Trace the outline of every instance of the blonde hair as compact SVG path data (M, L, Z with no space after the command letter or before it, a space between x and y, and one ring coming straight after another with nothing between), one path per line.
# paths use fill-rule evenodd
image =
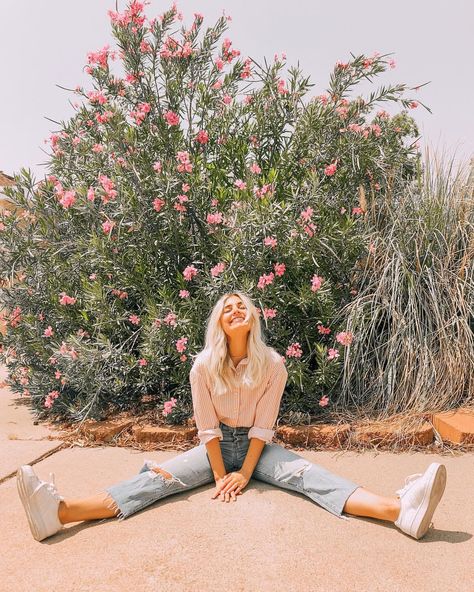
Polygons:
M273 356L279 356L275 349L266 344L262 335L259 315L257 309L248 295L240 290L223 294L214 306L208 318L205 336L205 345L203 350L196 355L195 362L200 360L205 361L205 365L210 378L210 382L215 396L224 395L233 388L233 367L228 348L226 335L220 322L226 299L230 296L238 296L247 307L245 321L251 325L247 340L247 353L248 363L242 378L242 382L251 387L255 387L263 380L268 364Z

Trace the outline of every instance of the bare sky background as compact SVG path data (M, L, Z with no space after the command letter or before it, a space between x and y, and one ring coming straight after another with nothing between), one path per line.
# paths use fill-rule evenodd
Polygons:
M474 21L474 2L470 0L341 0L334 2L315 0L284 1L278 0L183 0L177 4L189 26L194 12L203 12L205 25L213 24L224 11L233 18L226 34L244 57L273 60L274 53L286 52L288 65L298 64L314 84L311 95L324 93L328 85L330 74L337 60L348 61L352 54L392 53L397 67L379 76L373 88L392 83L405 83L411 87L430 82L419 91L410 93L410 97L421 101L431 108L432 115L421 106L409 112L418 123L421 137L420 146L454 158L457 164L467 162L474 154L474 118L471 104L474 94L472 25ZM56 84L70 88L81 85L90 90L89 77L83 72L87 52L99 49L108 43L114 47L107 9L115 10L115 0L0 0L0 61L2 82L0 96L0 170L12 175L22 167L30 168L38 178L44 175L48 146L42 141L58 128L44 117L59 121L68 119L74 112L69 102L77 99L74 95L58 88ZM149 18L157 16L171 5L171 1L152 0L145 11ZM392 113L403 107L379 105ZM370 87L366 85L355 93L366 95ZM117 6L121 12L127 4L120 0Z

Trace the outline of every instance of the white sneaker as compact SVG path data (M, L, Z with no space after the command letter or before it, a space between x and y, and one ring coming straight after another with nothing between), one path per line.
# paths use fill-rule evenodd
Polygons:
M445 466L439 463L431 463L424 474L418 474L407 476L404 487L395 492L399 494L401 507L399 516L394 524L404 532L416 539L422 538L426 533L430 525L433 514L444 492L445 488L447 475Z
M58 494L54 481L54 473L50 473L50 478L52 482L43 481L39 479L30 465L23 465L18 469L17 476L17 486L19 495L26 513L30 529L36 541L40 541L56 533L63 528L63 524L59 521L58 510L60 501L64 500L64 497Z

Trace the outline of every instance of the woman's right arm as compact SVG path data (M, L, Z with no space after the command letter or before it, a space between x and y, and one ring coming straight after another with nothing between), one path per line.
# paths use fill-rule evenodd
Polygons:
M226 475L226 472L223 460L220 444L219 438L217 437L212 439L205 444L209 459L216 483L222 478Z
M190 380L192 396L194 415L200 441L205 444L210 463L214 476L216 482L225 476L226 472L220 445L220 440L222 437L222 432L219 427L219 422L205 378L202 373L202 368L193 365L190 372Z

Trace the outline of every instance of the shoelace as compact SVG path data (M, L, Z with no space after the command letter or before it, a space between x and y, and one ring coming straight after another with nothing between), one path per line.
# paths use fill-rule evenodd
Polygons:
M398 490L396 490L396 493L401 497L411 486L413 482L414 481L423 476L422 475L421 473L419 474L414 474L407 477L406 476L404 488L403 487Z
M48 490L56 499L60 501L64 500L64 497L59 494L55 483L55 477L54 473L49 473L50 481L51 482L43 482Z

